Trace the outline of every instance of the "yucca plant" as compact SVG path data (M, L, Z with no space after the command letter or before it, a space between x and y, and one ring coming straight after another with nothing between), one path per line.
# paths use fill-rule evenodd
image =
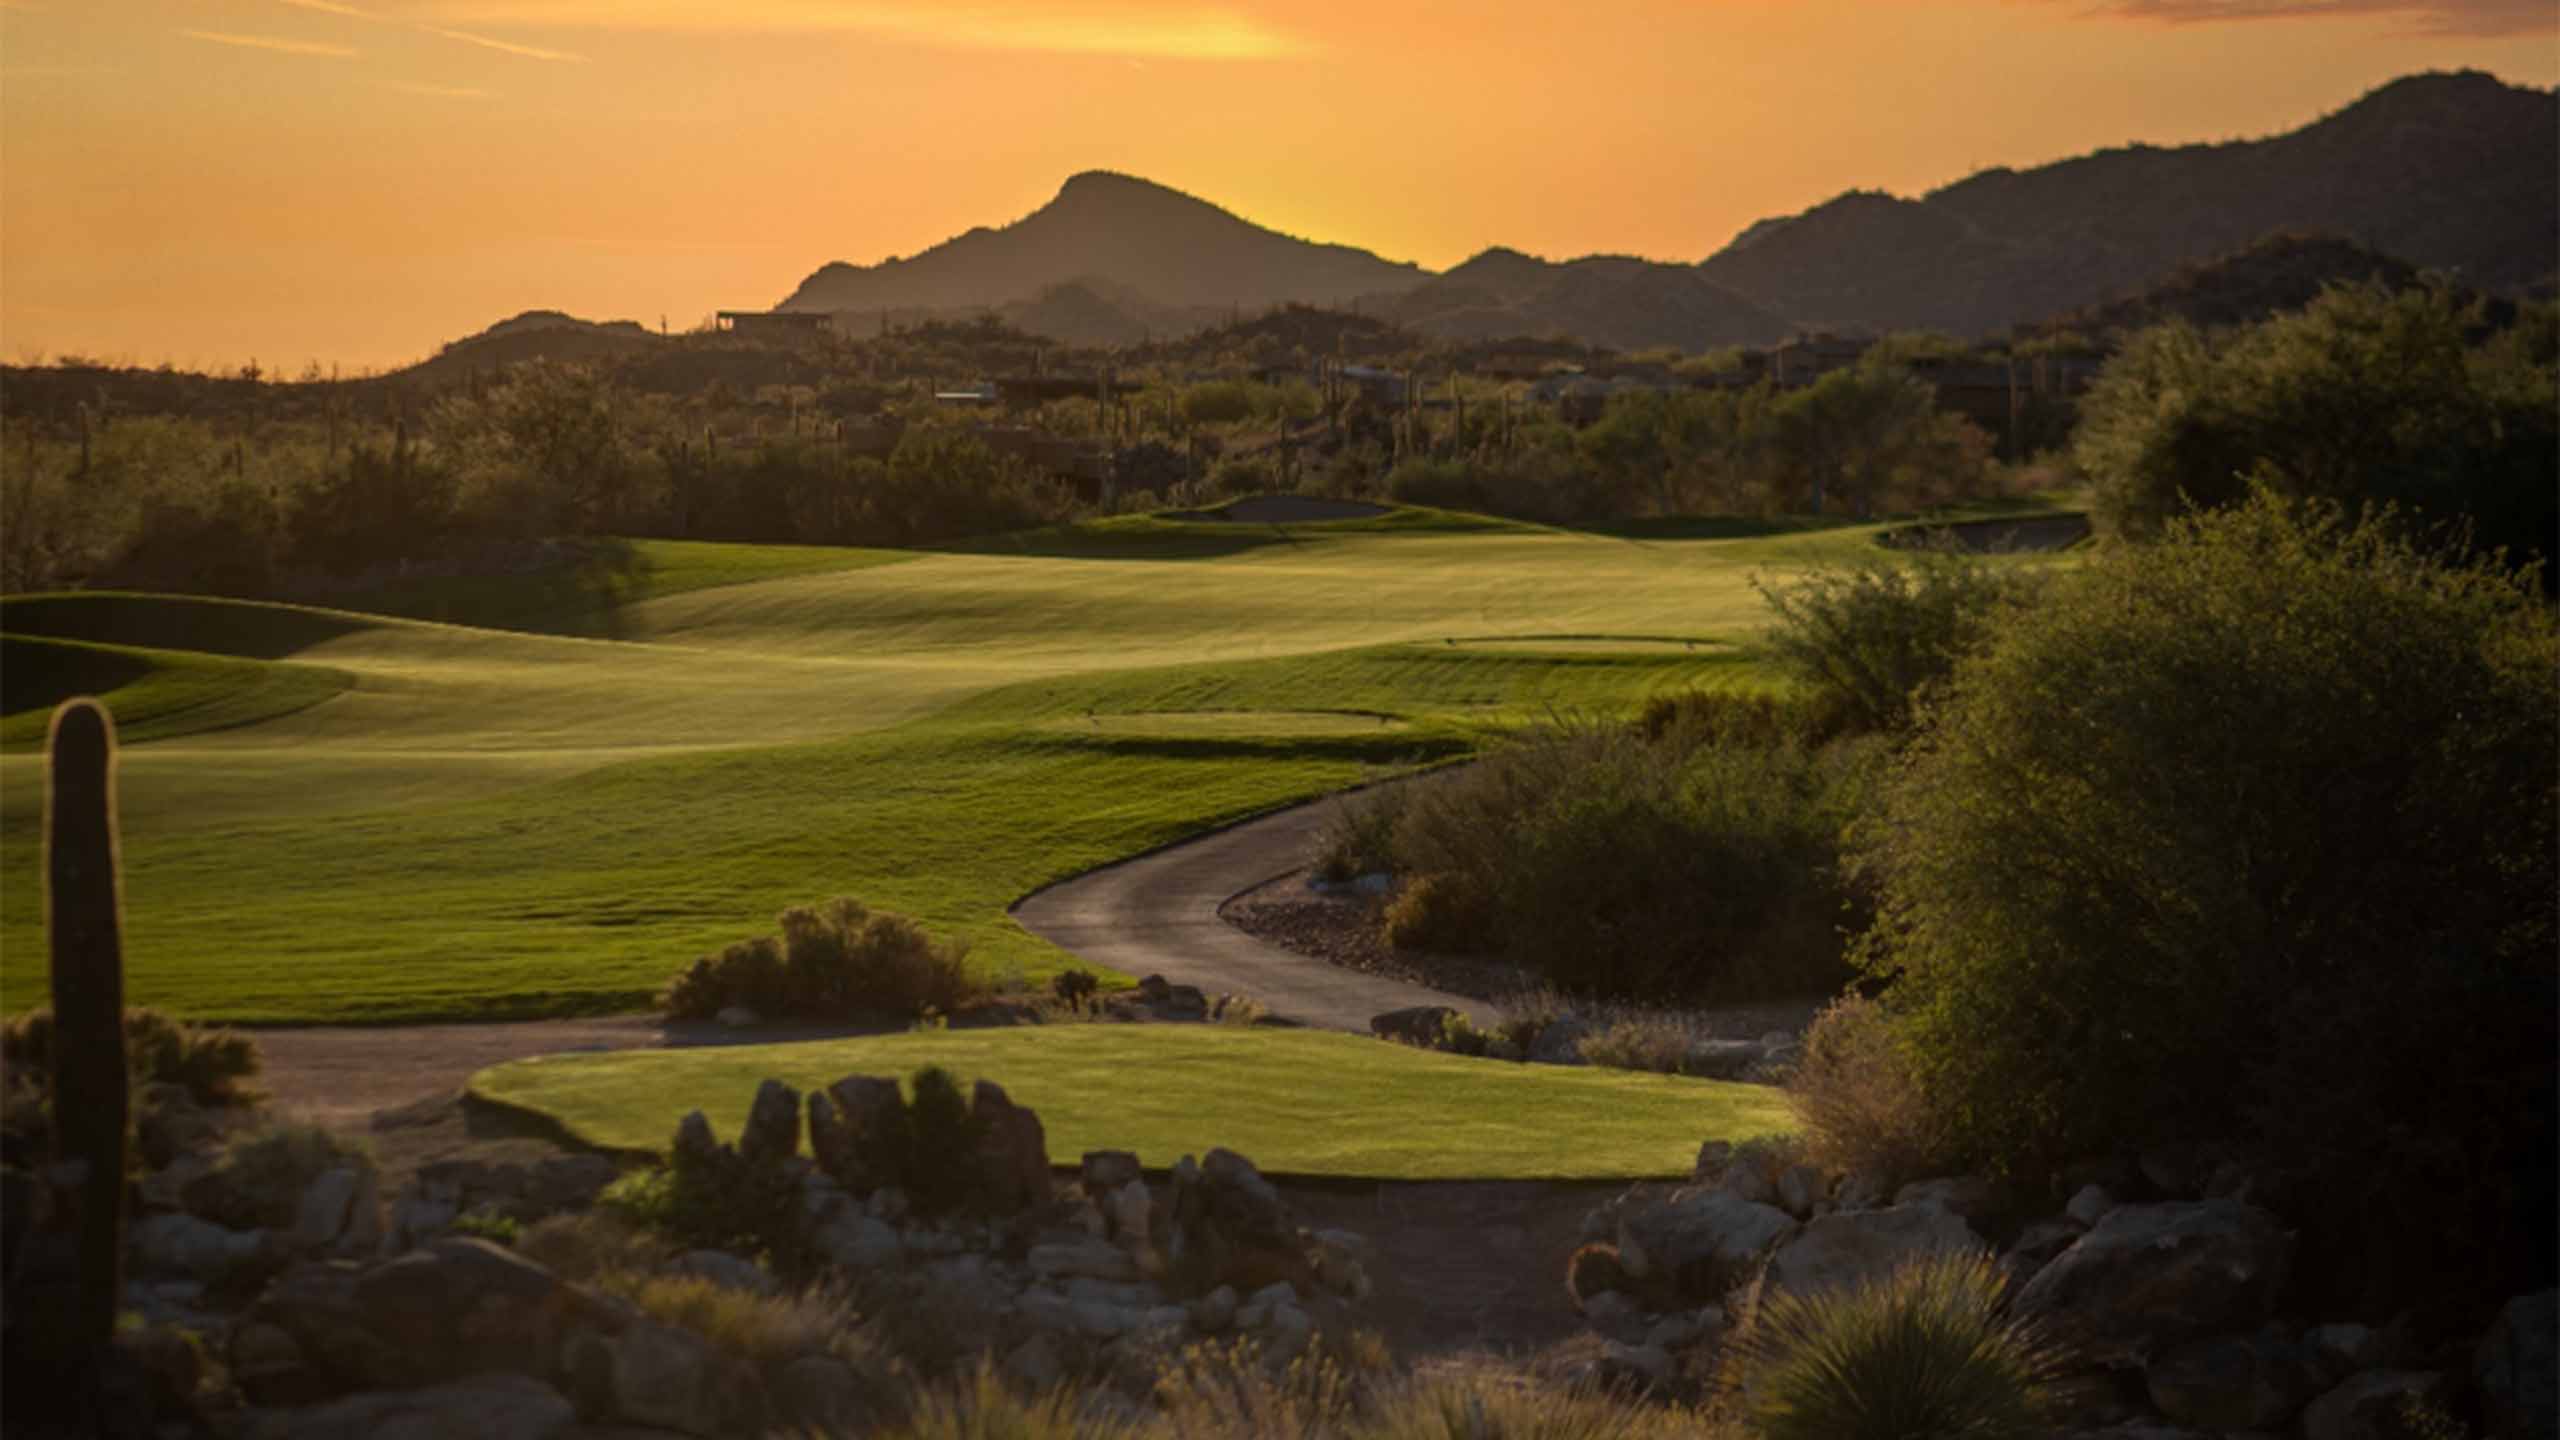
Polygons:
M2028 1440L2051 1433L2069 1353L2047 1329L2007 1313L2007 1276L1987 1252L1951 1252L1909 1261L1883 1276L1805 1295L1780 1294L1760 1306L1740 1353L1744 1411L1763 1440Z

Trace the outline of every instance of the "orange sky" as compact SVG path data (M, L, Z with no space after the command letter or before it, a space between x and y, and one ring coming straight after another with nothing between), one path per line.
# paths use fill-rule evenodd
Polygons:
M2560 81L2560 36L2549 0L1556 0L606 0L0 0L0 350L13 360L76 353L143 363L391 366L527 307L687 326L715 308L767 306L824 260L874 261L1036 209L1076 169L1117 168L1190 191L1273 227L1443 267L1496 242L1555 257L1610 250L1694 261L1758 217L1797 211L1852 186L1916 193L1990 164L2027 165L2109 144L2224 139L2290 129L2402 72L2469 66L2540 87Z

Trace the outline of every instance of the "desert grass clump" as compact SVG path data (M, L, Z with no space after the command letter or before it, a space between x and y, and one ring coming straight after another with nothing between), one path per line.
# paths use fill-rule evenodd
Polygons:
M233 1136L217 1163L203 1201L207 1216L235 1229L282 1228L292 1226L300 1197L320 1175L340 1167L372 1172L378 1165L369 1147L307 1122L277 1120Z
M1743 1408L1755 1434L1766 1440L1904 1440L1916 1436L1960 1436L1970 1440L2033 1440L2054 1433L2068 1353L2045 1329L2007 1314L2007 1275L1987 1252L1922 1256L1884 1275L1806 1294L1782 1294L1759 1305L1738 1351Z
M661 1009L676 1019L706 1019L731 1006L807 1018L844 1019L883 1015L952 1014L987 997L988 987L969 970L964 943L935 940L909 917L871 910L849 896L782 912L777 935L738 942L698 959L672 981L661 996Z
M828 1355L845 1361L860 1373L875 1369L876 1352L860 1331L861 1318L841 1295L822 1287L764 1293L725 1286L703 1276L617 1271L598 1276L597 1287L628 1300L652 1318L695 1334L726 1355L769 1372L805 1356Z
M1907 1054L1882 1005L1853 992L1821 1011L1805 1034L1800 1053L1787 1078L1784 1090L1808 1159L1828 1171L1875 1173L1898 1183L1942 1170L1952 1159L1946 1124L1930 1105Z
M1668 1014L1627 1014L1581 1039L1578 1051L1585 1062L1603 1067L1677 1075L1683 1072L1695 1036L1689 1024Z
M671 1255L666 1243L650 1231L632 1223L612 1207L601 1206L591 1210L550 1216L521 1229L512 1243L517 1252L568 1280L584 1283L614 1272L650 1272Z
M255 1037L227 1027L197 1025L179 1020L151 1006L127 1006L122 1014L127 1065L135 1092L150 1084L181 1085L198 1104L211 1106L251 1104L264 1097L253 1081L263 1070L263 1053ZM12 1076L22 1074L41 1085L49 1074L55 1031L51 1007L40 1006L0 1023L0 1062Z

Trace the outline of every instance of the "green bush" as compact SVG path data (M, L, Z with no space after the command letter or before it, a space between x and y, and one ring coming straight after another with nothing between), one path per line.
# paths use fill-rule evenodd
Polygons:
M2525 1262L2500 1283L2550 1283L2555 1025L2555 828L2560 828L2560 626L2521 576L2439 562L2395 537L2388 516L2350 523L2331 505L2297 507L2265 493L2227 512L2173 522L2159 545L2117 549L2070 577L1958 667L1944 704L1931 712L1858 847L1883 889L1866 961L1898 982L1889 999L1922 1081L1960 1149L2001 1169L2035 1175L2067 1157L2247 1129L2314 1204L2292 1212L2312 1227L2302 1272L2362 1277L2385 1290ZM2344 1232L2368 1214L2395 1238L2365 1256Z
M987 990L967 968L965 944L933 941L914 921L896 914L871 911L852 898L837 898L815 906L787 909L779 918L780 935L739 942L699 959L672 981L661 997L661 1007L674 1018L708 1019L729 1006L741 1005L769 1014L831 1019L893 1015L912 1018L931 1012L948 1015L986 998Z
M1944 1123L1933 1110L1883 1006L1853 993L1827 1006L1808 1029L1786 1082L1786 1097L1810 1162L1829 1171L1875 1173L1894 1185L1944 1172L1952 1157Z
M198 1103L210 1106L255 1103L262 1095L252 1082L263 1070L263 1053L253 1036L224 1027L191 1025L150 1007L130 1006L125 1011L126 1054L136 1087L154 1082L183 1086ZM0 1058L8 1073L49 1093L53 1024L51 1008L40 1006L0 1023Z
M2064 1352L2042 1330L2004 1314L2006 1276L2000 1264L1986 1253L1939 1254L1907 1262L1887 1275L1803 1295L1784 1293L1758 1307L1740 1350L1746 1411L1763 1440L1908 1440L1912 1437L1964 1437L1968 1440L2035 1440L2056 1433Z
M2547 305L2528 307L2514 327L2489 334L2482 309L2441 288L2400 291L2369 284L2334 287L2307 308L2223 335L2209 335L2179 323L2138 334L2109 364L2084 402L2073 452L2094 483L2095 518L2107 533L2146 538L2192 507L2219 508L2244 500L2253 473L2290 497L2396 505L2418 522L2467 524L2478 544L2551 559L2560 518L2560 414L2553 405L2560 314Z
M1855 896L1836 865L1837 836L1880 757L1872 745L1723 747L1686 732L1653 742L1627 727L1562 727L1523 738L1442 779L1414 786L1392 837L1397 871L1418 877L1397 904L1415 926L1431 916L1439 940L1498 940L1513 957L1560 990L1654 1000L1709 1000L1833 990L1846 975L1839 927Z
M2027 573L1952 553L1923 553L1909 560L1868 559L1862 563L1811 573L1783 587L1753 581L1775 616L1763 640L1781 670L1802 685L1810 700L1809 726L1825 716L1852 729L1898 731L1908 728L1917 695L1943 681L1960 655L1979 643L2004 606L2032 595L2033 583Z

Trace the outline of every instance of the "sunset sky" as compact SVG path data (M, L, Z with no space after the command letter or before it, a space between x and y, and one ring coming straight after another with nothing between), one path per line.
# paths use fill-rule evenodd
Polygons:
M1028 213L1078 169L1118 169L1201 195L1264 225L1444 268L1493 243L1556 257L1608 251L1696 261L1760 217L1796 212L1851 187L1918 193L1990 164L2029 165L2107 145L2249 138L2296 127L2410 70L2474 67L2535 87L2560 80L2560 34L2551 0L1485 0L942 0L0 0L0 351L13 361L75 353L146 364L389 367L529 307L687 327L715 308L770 306L825 260L874 261Z

